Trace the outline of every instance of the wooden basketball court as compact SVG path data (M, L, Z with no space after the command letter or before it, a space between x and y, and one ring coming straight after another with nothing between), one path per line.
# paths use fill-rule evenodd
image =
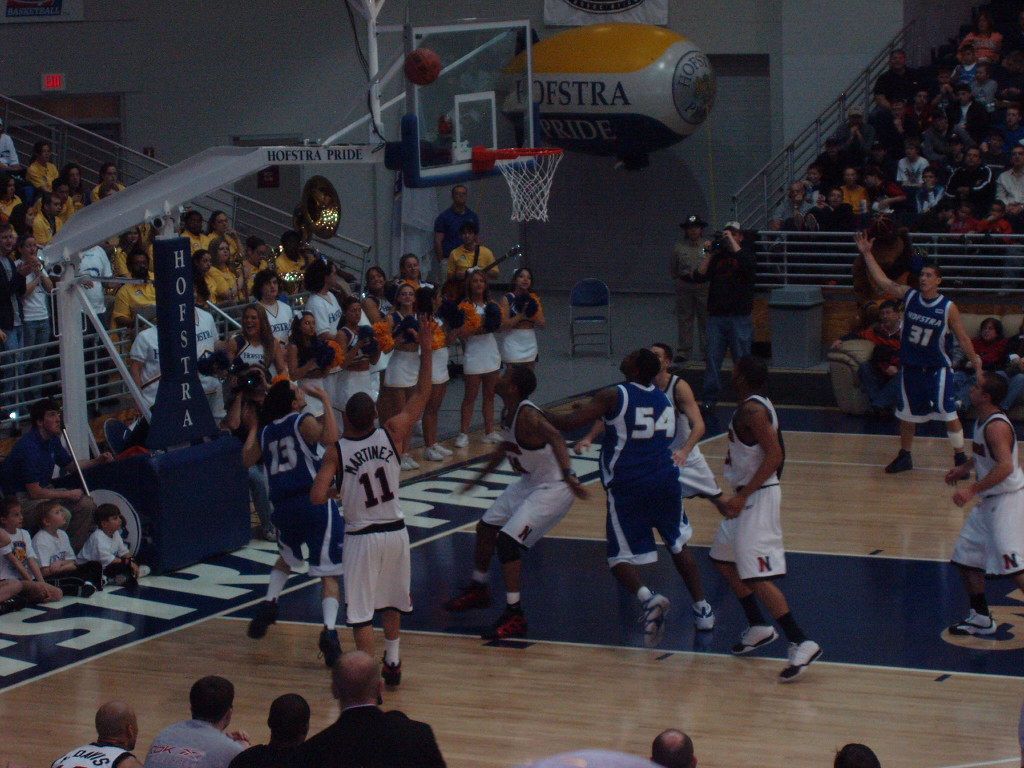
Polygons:
M532 632L525 643L486 644L437 607L469 573L473 518L414 540L414 613L403 641L404 680L400 690L387 694L385 705L431 723L450 766L508 766L560 751L595 746L647 755L651 739L665 727L680 727L693 736L702 767L828 765L837 747L855 740L872 746L885 766L938 768L1014 764L1019 758L1015 729L1024 691L1024 597L1007 582L992 583L989 595L1002 626L997 639L950 644L941 629L967 609L948 558L966 510L955 508L941 479L951 457L945 439L918 439L914 472L888 477L881 471L895 449L895 437L880 435L788 430L782 508L791 573L783 583L799 622L824 648L824 656L793 686L776 683L785 649L779 640L771 657L733 658L724 651L742 628L742 616L707 565L706 549L720 518L707 501L687 501L698 556L719 622L713 633L693 633L682 584L663 557L649 578L652 588L676 590L664 648L644 649L634 642L603 642L609 624L629 633L636 603L621 593L603 565L604 495L598 482L590 482L591 498L577 504L549 538L527 556L524 601ZM98 703L115 696L132 702L140 716L140 757L159 728L187 715L187 692L195 678L220 673L236 684L235 725L265 743L267 706L275 696L298 691L312 703L314 733L337 717L325 670L315 653L317 613L302 606L320 604L314 584L292 585L283 620L259 643L245 638L245 613L238 609L68 665L0 692L0 715L5 733L0 759L23 765L45 765L69 747L92 739L92 717ZM427 488L421 499L470 475L465 466L424 479L412 473L402 488ZM702 445L713 469L720 475L725 438L719 434ZM496 605L476 622L492 620L504 594L495 580ZM471 455L457 452L453 462L465 462ZM342 630L344 648L352 648L349 634Z

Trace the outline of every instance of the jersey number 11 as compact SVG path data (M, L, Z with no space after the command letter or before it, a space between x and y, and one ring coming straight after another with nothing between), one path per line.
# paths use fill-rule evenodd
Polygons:
M375 495L371 477L368 473L364 473L359 476L358 481L362 486L365 493L365 508L371 508L382 502L387 502L392 501L395 497L394 493L390 488L387 479L385 467L381 466L373 474L379 482L381 493L379 498Z

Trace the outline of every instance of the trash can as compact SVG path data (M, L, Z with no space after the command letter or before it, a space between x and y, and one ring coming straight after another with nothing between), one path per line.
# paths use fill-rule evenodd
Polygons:
M822 362L821 336L823 317L823 296L818 286L785 286L771 290L769 305L772 360L773 367L810 368Z

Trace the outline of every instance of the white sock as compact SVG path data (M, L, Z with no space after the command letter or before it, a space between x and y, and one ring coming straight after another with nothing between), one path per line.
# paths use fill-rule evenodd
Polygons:
M637 598L642 604L645 603L653 596L651 591L645 586L641 586L636 595Z
M400 653L399 649L400 639L389 640L385 638L384 642L385 650L385 662L389 664L397 664L400 660Z
M322 609L324 626L329 630L333 630L336 628L337 618L339 611L339 600L331 597L326 597L322 599Z
M520 592L507 592L507 604L512 605L516 604L520 602Z
M962 452L964 449L964 433L962 429L954 432L950 431L946 433L953 447L955 452Z
M270 574L266 597L267 601L276 601L283 589L288 579L290 574L274 568Z
M487 584L489 578L488 573L474 569L472 575L472 581L477 584Z

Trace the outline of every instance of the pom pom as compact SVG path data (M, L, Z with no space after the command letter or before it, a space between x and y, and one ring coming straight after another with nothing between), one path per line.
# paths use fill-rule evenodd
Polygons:
M513 315L517 315L524 314L525 307L529 299L529 294L509 294L510 298L510 305Z
M197 370L201 375L210 376L215 376L229 369L230 363L227 353L223 350L216 350L205 354L197 360Z
M432 338L432 350L435 351L446 347L448 343L446 334L441 324L435 322L433 327Z
M387 322L383 320L375 323L372 325L374 337L382 353L388 353L392 351L395 345L395 342Z
M358 328L357 334L358 344L364 354L368 357L372 357L376 356L381 348L376 339L374 329L370 326L361 325Z
M335 340L328 340L326 343L328 347L333 351L333 357L327 367L330 368L340 368L344 366L346 358L346 351L344 347Z
M331 368L336 354L335 349L327 342L317 337L314 342L314 353L313 357L318 367L323 370L327 370ZM336 348L341 346L334 342Z
M463 313L464 317L463 327L470 334L475 334L479 332L482 325L482 318L477 313L476 308L471 302L463 301L458 305L458 309Z
M417 343L417 337L411 332L419 330L419 320L413 315L408 315L401 319L395 326L392 334L396 343Z
M542 305L538 296L531 292L526 298L522 312L528 318L532 318L536 316L540 310Z
M485 306L483 320L483 329L485 333L491 333L496 331L501 328L502 318L500 306L493 302L488 302Z
M271 379L270 386L273 386L281 382L290 382L289 376L285 374L278 374Z
M459 328L465 323L465 315L456 302L448 299L443 299L435 315L442 320L450 329L454 330Z

